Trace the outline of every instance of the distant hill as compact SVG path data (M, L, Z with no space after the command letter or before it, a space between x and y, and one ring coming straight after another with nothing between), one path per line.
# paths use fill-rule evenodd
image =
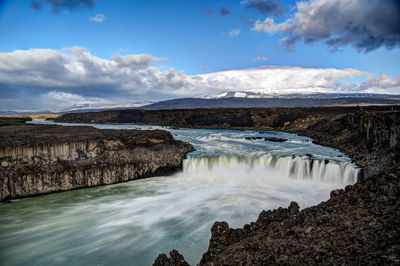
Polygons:
M266 108L273 107L318 107L335 106L358 105L395 105L400 104L400 95L359 94L325 94L301 94L271 95L267 96L263 95L247 94L243 97L238 97L238 95L243 95L243 93L237 92L214 96L208 96L208 98L184 98L162 101L154 103L146 102L131 104L97 106L87 105L72 106L69 108L54 110L48 110L31 112L27 111L23 112L9 111L0 111L0 115L21 115L44 114L58 114L77 113L96 112L114 110L139 109L150 110L181 109L206 108L245 108L262 107Z
M360 97L354 98L350 97L340 98L326 98L322 99L314 98L248 98L233 97L229 98L218 98L214 99L192 98L185 98L163 101L141 107L139 109L152 110L175 109L211 108L241 108L264 107L266 108L271 107L317 107L330 106L353 105L389 105L400 104L400 98L380 98Z

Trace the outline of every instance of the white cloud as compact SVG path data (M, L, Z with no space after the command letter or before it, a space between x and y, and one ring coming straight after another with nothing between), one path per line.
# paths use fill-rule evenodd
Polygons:
M55 109L65 108L73 106L90 105L107 104L110 102L106 99L104 99L96 97L84 97L80 95L65 92L55 91L49 91L51 92L45 94L41 96L41 100L49 104L48 108Z
M238 70L233 70L213 73L201 75L201 78L205 80L208 86L221 90L230 91L244 90L261 91L267 93L295 93L312 92L335 92L342 89L342 80L354 77L367 76L368 73L353 69L342 69L344 70L325 68L307 68L287 66L264 66L262 67Z
M258 62L265 62L267 59L267 57L263 56L257 56L253 58L252 57L252 61L253 63Z
M259 20L256 21L253 28L251 29L254 31L261 32L265 32L270 34L274 34L279 30L275 24L273 19L269 18L267 18L262 22Z
M239 35L240 35L241 31L240 29L234 29L232 30L227 34L231 37L235 37Z
M144 68L148 67L150 63L155 62L159 62L166 61L166 59L157 58L153 56L146 54L136 54L134 55L128 55L124 56L120 55L115 55L111 57L111 61L112 60L122 67L128 67L136 69Z
M360 51L370 51L383 47L390 49L400 46L400 2L396 0L310 0L306 1L297 1L294 15L281 23L275 23L273 19L268 17L263 21L257 20L252 30L272 34L279 32L288 35L280 41L289 47L302 40L306 43L311 43L323 41L334 51L343 46L351 45Z
M400 94L400 76L393 78L385 74L381 74L378 78L365 81L360 85L360 89L363 91L370 93L383 93L396 94Z
M243 91L250 90L255 92L274 93L347 92L364 92L399 93L400 77L393 78L386 75L357 84L347 84L346 79L358 77L371 77L369 73L354 69L314 68L307 68L291 66L266 66L255 68L226 71L195 75L188 75L181 71L177 72L172 68L163 72L164 65L159 66L166 60L150 55L143 54L131 55L115 55L108 59L102 59L91 54L87 49L80 47L73 47L60 50L42 49L18 50L8 53L0 53L0 103L1 109L26 109L28 104L31 109L47 109L58 105L63 106L91 103L89 104L131 103L146 100L154 101L182 97L198 97L206 95L214 95L229 91ZM266 58L260 56L255 59L263 62Z
M104 14L99 13L94 17L90 17L89 20L100 23L102 23L106 18Z

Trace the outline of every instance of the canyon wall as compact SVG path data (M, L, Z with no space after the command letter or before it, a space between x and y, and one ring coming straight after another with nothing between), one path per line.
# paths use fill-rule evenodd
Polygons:
M117 183L167 173L181 168L183 157L194 148L189 144L174 140L169 132L158 130L147 131L131 130L101 130L90 127L71 127L27 125L23 126L9 126L0 128L0 185L0 201L15 198L38 195L87 187Z
M290 129L294 130L308 127L308 126L322 118L331 118L341 114L352 113L362 110L369 111L379 111L400 110L400 106L375 106L363 107L352 106L348 107L324 107L302 108L216 108L161 110L144 110L134 109L94 112L65 114L53 120L59 122L82 123L130 123L178 127L195 128L221 128L225 129L236 128L273 129L286 130Z
M306 129L297 131L299 134L306 135L314 139L314 143L337 148L348 154L356 164L362 168L364 178L379 173L380 171L392 168L400 163L400 111L384 111L374 112L358 111L358 112L340 115L330 119L321 119Z

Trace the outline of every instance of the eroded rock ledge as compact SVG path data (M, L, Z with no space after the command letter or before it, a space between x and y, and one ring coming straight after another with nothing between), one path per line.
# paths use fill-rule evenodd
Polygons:
M257 220L239 229L233 229L225 222L216 222L211 229L212 234L208 250L203 255L199 265L370 265L400 264L400 115L399 111L386 111L382 112L357 112L331 118L322 118L298 133L313 137L317 143L338 148L349 154L356 163L364 168L364 180L343 189L332 191L330 199L315 206L299 211L298 203L292 202L288 208L281 208L271 211L263 211ZM166 255L160 255L153 265L185 265L180 252L174 251L169 259Z
M175 140L169 132L161 130L102 130L89 127L70 127L38 125L28 125L0 127L0 201L22 197L32 196L87 187L117 183L167 173L181 168L183 159L193 148L190 144Z

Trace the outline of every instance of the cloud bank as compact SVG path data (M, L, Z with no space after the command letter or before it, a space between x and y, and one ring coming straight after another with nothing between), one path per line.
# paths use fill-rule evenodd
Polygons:
M400 93L400 77L393 78L386 75L357 84L346 82L346 79L358 77L371 77L371 74L355 69L309 68L290 66L266 66L255 68L225 71L195 75L188 75L181 71L176 71L172 68L165 71L165 59L146 54L122 55L115 55L108 59L102 59L91 54L87 49L80 47L73 47L60 50L43 49L18 50L8 53L0 53L0 105L2 110L38 110L59 108L82 104L109 104L132 103L148 100L155 101L183 97L200 97L206 95L215 95L229 91L243 91L250 90L254 92L275 93L353 92Z
M337 51L341 47L350 45L361 51L368 52L383 47L390 49L400 46L400 1L396 0L315 0L311 1L298 1L294 15L281 23L276 23L273 19L268 17L263 21L259 20L255 22L253 30L259 32L265 32L270 34L281 33L288 35L280 41L289 48L292 48L297 42L302 41L307 44L322 41L333 51Z

